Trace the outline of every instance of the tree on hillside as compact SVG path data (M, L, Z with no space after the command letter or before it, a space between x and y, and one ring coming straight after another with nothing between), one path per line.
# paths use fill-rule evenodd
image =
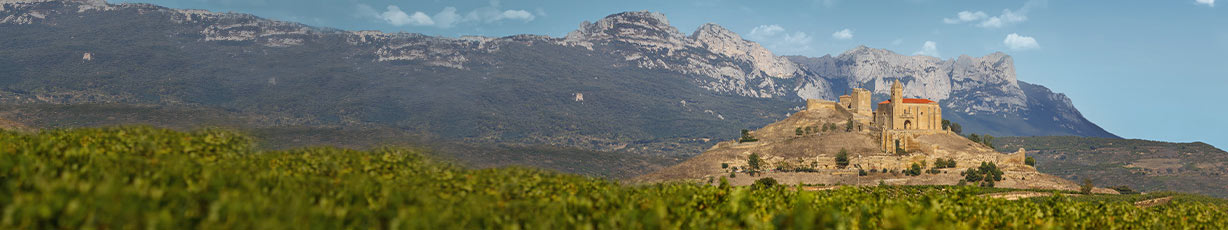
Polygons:
M845 131L848 132L852 132L854 127L854 120L851 118L849 118L846 124Z
M802 136L804 133L802 128L801 127L797 127L797 129L795 131L795 135L800 136Z
M739 139L738 143L749 142L754 142L759 140L755 138L749 133L750 131L744 128L741 132L741 139Z
M982 136L981 141L984 145L992 149L995 149L995 146L993 142L994 141L994 137L988 134L986 134Z
M848 151L845 149L841 149L839 153L836 155L835 160L838 167L842 169L848 166L849 164Z
M1025 162L1024 162L1026 165L1035 167L1035 159L1033 157L1029 156L1028 155L1025 159Z
M955 122L952 122L946 119L942 120L942 126L944 129L948 129L953 132L957 134L962 135L962 129L961 125Z
M980 137L977 134L973 133L968 136L968 139L972 141L973 142L980 143L981 141Z
M996 181L1001 181L1003 178L1003 173L993 162L982 162L981 166L977 168L969 168L960 174L966 177L964 180L971 183L977 183L983 187L994 187Z
M761 168L762 160L758 154L756 153L752 153L748 158L748 170L752 173L759 171Z
M1091 180L1085 178L1081 187L1080 188L1080 192L1085 195L1090 195L1094 187L1094 186Z
M919 164L914 162L909 168L905 170L905 175L914 176L919 176L922 172L922 166Z
M762 178L755 181L754 182L751 187L753 189L766 189L775 188L778 184L778 183L774 178L770 177L765 177L767 178Z

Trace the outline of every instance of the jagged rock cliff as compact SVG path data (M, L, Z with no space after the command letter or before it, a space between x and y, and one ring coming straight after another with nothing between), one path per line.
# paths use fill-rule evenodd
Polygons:
M642 154L693 155L710 146L712 141L733 138L740 129L765 125L795 111L804 98L834 98L848 87L860 85L881 91L873 85L901 77L906 83L906 94L939 100L966 127L998 135L1066 133L1092 136L1106 133L1082 119L1064 97L1017 82L1009 56L1002 54L952 60L897 55L884 50L858 48L836 57L809 58L776 56L761 46L713 23L702 26L688 36L675 29L661 13L621 12L581 26L561 39L535 35L446 38L419 34L337 30L271 20L243 14L171 9L149 4L108 4L97 1L0 1L0 11L0 79L0 103L20 104L39 103L66 104L110 103L212 107L260 117L269 125L365 126L393 127L469 142L554 145ZM1039 115L1054 122L1001 125L1003 121L1036 121ZM1025 117L994 117L1012 111L1024 111Z
M813 74L802 71L796 64L782 57L778 57L757 43L745 40L735 33L715 24L704 24L688 37L669 24L664 14L642 11L613 14L594 23L583 22L578 30L568 33L562 44L581 46L623 56L627 61L634 62L638 68L661 69L703 77L694 79L706 88L713 91L760 98L831 97L831 91L824 81Z

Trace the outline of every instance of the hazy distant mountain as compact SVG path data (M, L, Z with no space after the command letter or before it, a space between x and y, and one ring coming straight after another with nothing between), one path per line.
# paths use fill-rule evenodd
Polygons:
M758 127L783 118L803 105L803 98L834 98L851 86L862 86L884 94L884 82L899 78L906 83L906 95L938 99L951 119L964 125L966 131L999 135L1050 135L1113 136L1082 117L1065 96L1016 80L1010 57L999 52L982 58L963 57L953 60L898 55L888 51L861 47L836 57L781 57L715 24L706 24L688 36L671 26L662 14L645 12L618 13L580 27L563 38L532 35L448 38L416 34L337 30L263 19L251 15L172 9L146 4L107 4L100 1L0 1L0 104L82 104L107 103L215 108L255 118L266 126L334 126L389 127L474 143L506 143L578 147L592 150L671 155L697 154L717 141L736 137L740 129Z

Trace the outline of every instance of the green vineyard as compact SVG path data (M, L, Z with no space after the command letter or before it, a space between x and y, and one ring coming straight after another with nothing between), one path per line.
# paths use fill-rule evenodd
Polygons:
M184 132L145 127L123 127L41 131L37 133L1 132L0 144L0 229L782 229L1187 229L1228 229L1228 205L1220 200L1181 194L1165 205L1137 207L1133 203L1156 195L1102 195L1086 196L1058 195L1011 201L979 196L1000 189L959 186L900 187L896 186L848 187L823 191L803 191L793 186L730 187L687 183L628 185L614 181L521 168L471 169L430 158L425 150L406 148L381 148L363 151L323 147L283 151L266 151L254 148L253 140L235 132L212 129Z

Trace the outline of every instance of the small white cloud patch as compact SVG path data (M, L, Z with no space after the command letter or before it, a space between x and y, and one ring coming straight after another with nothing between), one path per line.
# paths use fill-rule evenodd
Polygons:
M778 25L772 24L770 25L761 25L754 28L747 34L747 38L757 42L774 52L780 54L796 54L810 50L813 37L804 32L789 32L784 28Z
M378 17L388 23L397 26L409 25L420 26L424 26L435 25L434 20L422 12L416 12L411 15L403 11L398 6L388 6L386 11L379 14Z
M1035 49L1040 47L1036 40L1032 37L1024 36L1019 35L1015 33L1011 33L1004 39L1003 44L1012 50L1022 50Z
M535 18L533 14L527 11L523 10L506 10L500 15L500 19L509 19L516 20L531 21Z
M1047 0L1029 0L1020 8L1016 10L1007 9L1003 9L1001 14L996 16L990 16L984 12L980 11L962 11L956 14L956 18L943 18L943 22L947 24L958 24L969 23L981 28L999 28L1013 24L1025 22L1029 19L1027 15L1032 9L1047 7ZM1198 1L1215 1L1213 0L1195 0Z
M940 55L937 48L936 42L930 41L924 41L922 49L912 54L915 55L924 55L929 56L940 57Z
M748 36L749 37L757 39L761 39L769 37L774 36L779 33L784 31L783 27L773 24L771 25L761 25L756 27L752 29Z
M956 18L943 18L944 23L949 24L957 24L961 23L981 20L988 17L986 13L982 11L970 12L972 11L962 11L958 13Z
M853 31L850 31L852 30L846 28L846 29L841 30L833 33L832 36L833 38L841 40L847 40L853 38Z
M1215 0L1196 0L1194 1L1198 4L1201 4L1206 5L1210 7L1214 7Z

